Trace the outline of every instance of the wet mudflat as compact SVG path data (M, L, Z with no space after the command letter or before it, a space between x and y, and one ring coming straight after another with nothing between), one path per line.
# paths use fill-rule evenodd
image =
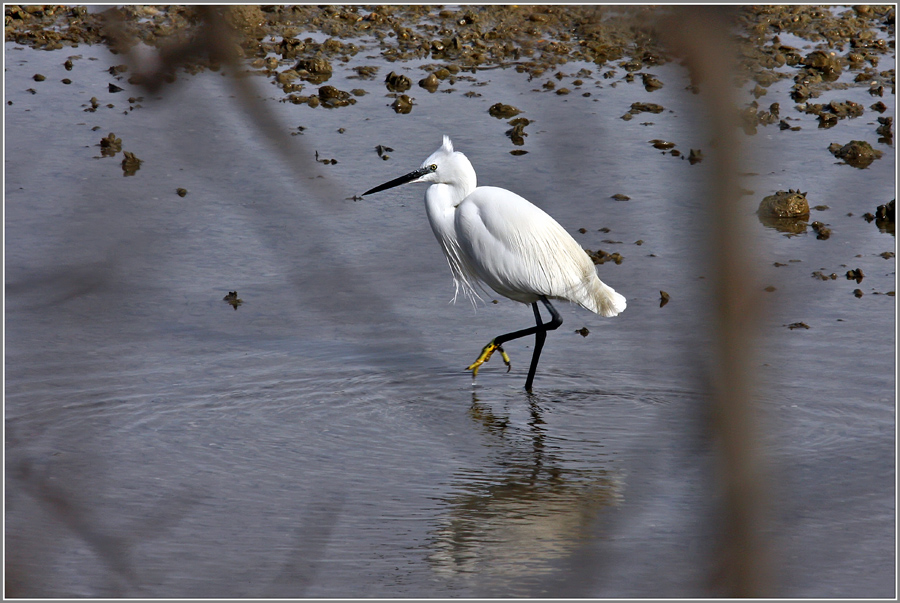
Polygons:
M413 13L405 32L376 10L336 13L314 32L274 25L263 57L248 53L244 60L256 101L273 113L285 141L272 146L225 69L197 68L150 92L122 56L97 43L43 50L7 34L5 160L7 593L29 596L298 597L333 596L696 596L715 593L716 536L713 449L702 435L710 305L707 187L717 152L687 71L650 42L601 38L598 29L546 36L533 66L520 38L494 62L466 28L495 28L495 17L464 9ZM762 314L757 365L764 451L770 464L771 541L776 595L818 597L894 595L895 247L892 222L874 215L895 197L895 151L881 118L895 115L893 21L859 9L851 14L870 25L850 43L760 28L760 43L774 62L743 83L744 213L752 238ZM529 324L527 307L489 295L476 311L463 299L453 306L451 275L430 231L416 185L360 200L361 191L418 167L446 133L472 161L482 183L512 189L546 209L597 258L600 277L629 298L626 313L608 320L562 304L563 327L548 338L532 395L521 390L531 350L527 339L510 346L511 374L496 360L482 368L475 385L463 370L491 337ZM516 16L544 34L557 24L551 11ZM858 161L861 152L836 154L853 141L864 141L882 156ZM792 215L765 216L759 205L771 195ZM339 22L372 25L371 31L330 30Z

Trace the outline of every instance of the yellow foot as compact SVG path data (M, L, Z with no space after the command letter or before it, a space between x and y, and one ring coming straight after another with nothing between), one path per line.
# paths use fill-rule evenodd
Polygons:
M495 351L499 351L507 367L507 373L511 368L510 358L504 350L492 340L492 341L485 346L484 347L479 357L467 369L473 371L473 380L477 375L477 373L481 365L488 361L494 352Z

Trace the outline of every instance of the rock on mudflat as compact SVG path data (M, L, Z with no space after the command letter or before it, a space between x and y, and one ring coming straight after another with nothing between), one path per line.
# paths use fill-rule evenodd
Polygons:
M805 193L798 191L791 190L787 191L779 191L773 195L765 197L760 203L757 213L758 220L765 226L790 235L804 234L807 230L810 208Z
M425 89L429 92L432 93L436 91L439 85L439 80L435 74L432 73L419 81L419 86Z
M331 63L324 57L318 56L313 58L302 59L297 62L293 69L301 79L317 84L327 81L331 77L333 70Z
M408 90L411 88L412 84L411 80L406 75L398 74L392 71L385 77L385 84L388 90L392 92L403 92Z
M102 138L100 142L101 151L101 155L105 157L111 157L122 150L122 139L115 136L115 133L111 133L106 137Z
M391 106L396 113L401 114L407 114L411 112L413 105L412 99L406 94L402 94L394 100Z
M143 161L136 157L133 152L124 151L125 158L123 160L121 165L125 176L133 176L140 168Z
M828 150L837 158L854 167L862 169L867 167L874 161L884 155L880 150L874 149L867 141L854 140L842 146L836 142L829 145Z
M825 240L829 238L832 234L832 230L822 223L818 221L814 221L811 225L812 229L816 232L817 237L816 238L820 240Z
M488 111L491 116L500 119L508 119L516 116L521 112L519 109L511 105L500 103L492 104Z
M834 81L839 77L842 71L841 59L834 53L830 53L820 50L816 50L806 56L803 63L809 69L819 72L826 81Z
M758 209L759 214L777 218L797 218L809 215L810 209L806 195L798 190L791 189L788 191L779 191L772 195L765 197L761 202Z

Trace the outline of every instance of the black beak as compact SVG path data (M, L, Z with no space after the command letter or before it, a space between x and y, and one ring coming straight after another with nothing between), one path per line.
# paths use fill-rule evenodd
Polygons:
M375 187L362 194L367 195L389 189L415 180L426 174L430 171L428 168L421 168L410 173L385 183Z

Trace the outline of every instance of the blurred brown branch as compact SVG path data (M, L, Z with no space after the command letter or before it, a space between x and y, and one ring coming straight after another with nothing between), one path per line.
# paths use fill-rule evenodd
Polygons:
M714 314L710 427L718 453L718 481L721 491L724 520L720 574L716 581L725 595L735 597L761 597L770 594L769 551L763 537L766 493L762 462L758 446L758 427L753 403L754 363L754 341L758 323L759 290L751 276L751 250L737 202L740 197L738 178L741 155L733 80L736 64L731 43L727 35L731 15L728 9L697 7L679 13L663 24L661 31L665 39L684 57L708 111L709 128L718 142L710 188L707 254L714 274Z

